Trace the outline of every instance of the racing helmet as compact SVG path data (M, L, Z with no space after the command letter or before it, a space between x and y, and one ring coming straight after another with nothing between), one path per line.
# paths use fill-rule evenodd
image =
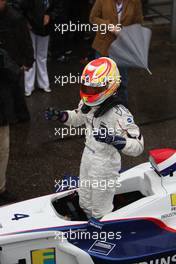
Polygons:
M83 101L87 106L96 106L101 104L102 103L108 98L114 94L120 85L121 80L120 79L120 74L116 64L112 59L106 57L102 57L92 61L87 64L83 71L81 79L81 83L80 94L81 98Z

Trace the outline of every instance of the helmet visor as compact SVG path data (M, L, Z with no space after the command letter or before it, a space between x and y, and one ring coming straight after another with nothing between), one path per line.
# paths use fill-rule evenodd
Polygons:
M89 95L96 95L101 93L107 90L108 86L109 85L107 85L100 87L87 86L83 84L81 84L81 89L82 93Z

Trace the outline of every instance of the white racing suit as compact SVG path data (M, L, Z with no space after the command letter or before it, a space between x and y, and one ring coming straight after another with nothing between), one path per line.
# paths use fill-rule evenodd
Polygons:
M111 131L113 130L115 134L126 138L126 145L121 152L124 154L135 157L139 155L143 152L144 144L143 138L138 127L134 122L132 114L123 106L119 105L112 108L102 116L97 118L94 117L94 113L97 109L97 107L93 107L88 114L83 114L81 110L82 102L81 102L77 110L67 111L68 115L68 119L65 124L68 126L72 126L77 127L85 124L87 129L85 147L82 157L80 168L80 177L79 202L81 207L87 215L88 218L93 217L100 218L109 213L113 210L113 200L117 185L117 181L121 167L121 156L118 150L112 145L96 141L94 137L94 133L103 126L104 127Z

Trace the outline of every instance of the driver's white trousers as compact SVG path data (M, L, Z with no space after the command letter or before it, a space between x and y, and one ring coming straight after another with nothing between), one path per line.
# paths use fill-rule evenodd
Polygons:
M97 157L92 151L85 147L81 162L80 171L80 177L79 202L81 207L86 214L88 218L94 217L97 219L101 218L105 215L109 213L113 210L113 200L117 187L118 189L119 164L117 160L111 160L107 165L107 161L101 157Z

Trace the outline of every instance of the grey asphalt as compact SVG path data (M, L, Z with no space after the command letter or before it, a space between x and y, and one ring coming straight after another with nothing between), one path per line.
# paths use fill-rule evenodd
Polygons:
M49 67L52 93L48 94L38 90L35 91L30 98L27 98L27 102L31 115L31 122L27 124L19 124L11 127L11 149L7 175L8 177L8 189L16 195L19 201L46 194L52 193L54 189L54 180L59 179L66 174L75 175L79 175L79 166L84 144L84 137L69 137L62 139L57 135L55 137L55 128L61 127L58 122L48 122L44 120L44 110L49 106L56 106L60 109L74 109L79 101L79 85L75 84L69 84L63 87L58 84L54 84L54 76L80 73L81 68L77 57L66 64L61 64L50 58ZM151 77L146 71L137 69L130 70L129 97L129 108L134 115L136 122L140 125L145 141L145 151L140 157L134 158L123 156L122 167L126 169L144 162L148 161L148 156L149 150L156 148L163 148L167 147L176 148L176 45L170 44L169 39L169 26L160 26L153 29L153 36L150 54L150 68L153 74Z

